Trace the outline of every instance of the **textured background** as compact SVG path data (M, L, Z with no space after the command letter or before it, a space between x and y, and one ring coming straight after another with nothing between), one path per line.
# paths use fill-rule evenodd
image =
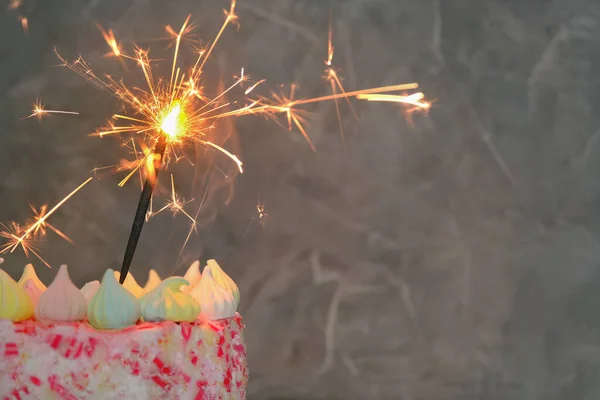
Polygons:
M296 81L303 96L327 93L322 77L329 12L333 20L337 64L349 89L416 81L436 103L428 117L417 116L411 127L398 107L382 104L357 104L360 124L344 109L347 150L343 153L332 104L313 106L310 133L319 151L313 154L298 133L290 134L259 118L243 118L236 122L246 172L236 180L234 197L228 206L210 205L211 219L178 260L178 250L189 226L185 219L159 215L147 225L132 270L143 283L148 266L163 274L182 273L192 259L216 257L241 287L251 370L249 399L403 399L408 400L465 399L600 399L600 316L595 305L600 301L599 240L600 162L600 6L593 0L239 0L240 29L228 31L213 60L232 74L243 64L256 78L266 77L272 85ZM164 37L164 24L178 25L191 12L203 38L211 38L219 27L226 1L27 0L22 10L30 20L29 36L22 35L16 12L0 12L0 221L27 219L27 203L55 203L99 166L114 162L118 144L85 136L117 109L113 99L57 65L53 47L72 57L80 53L98 70L120 71L101 55L108 51L94 23L113 28L120 40L163 47L143 39ZM95 181L57 213L51 222L77 240L77 249L53 236L41 247L51 264L67 263L77 284L99 278L102 270L119 265L139 191L135 184L119 189L116 176ZM81 111L80 118L52 117L39 126L34 120L20 120L38 95L51 107ZM21 254L7 256L4 268L17 277L25 261ZM257 223L255 205L260 198L270 213L264 229ZM37 263L37 269L47 282L53 274ZM191 179L192 171L182 172L180 180Z

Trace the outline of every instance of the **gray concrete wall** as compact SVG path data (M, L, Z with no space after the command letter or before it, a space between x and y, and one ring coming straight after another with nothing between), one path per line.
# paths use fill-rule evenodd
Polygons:
M239 0L240 30L226 32L207 79L237 73L239 65L274 85L296 81L304 97L328 93L322 78L329 13L333 19L336 60L349 89L416 81L435 103L428 116L416 115L411 125L397 106L382 104L357 104L360 123L343 107L347 152L341 144L332 103L312 107L309 131L318 151L313 153L297 131L291 134L260 118L242 118L235 123L246 172L236 180L232 200L227 206L215 196L203 217L203 228L180 257L179 249L189 227L185 218L160 215L147 224L131 271L143 282L149 266L163 274L182 273L191 260L216 257L241 287L251 372L249 399L579 400L600 398L600 313L599 226L600 178L600 4L590 0L333 0ZM27 203L53 203L87 177L92 168L116 162L119 142L86 136L118 109L114 99L57 65L52 47L71 57L81 53L98 72L125 73L117 64L101 56L108 51L94 23L113 28L120 39L162 51L165 24L178 25L191 12L202 38L209 39L218 30L225 1L25 1L22 9L29 19L30 32L24 37L14 11L0 12L0 220L25 220L29 214ZM39 246L51 264L67 263L77 284L101 277L101 271L120 263L139 191L135 184L118 189L119 177L105 176L82 191L50 220L78 242L75 248L53 236ZM80 111L80 117L50 117L41 126L33 120L20 121L37 95L51 107ZM202 197L202 184L190 189L195 171L181 167L177 174L186 197ZM16 277L26 262L22 254L11 254L3 266ZM260 199L270 212L264 228L257 223L255 205ZM46 282L55 274L37 262L36 267Z

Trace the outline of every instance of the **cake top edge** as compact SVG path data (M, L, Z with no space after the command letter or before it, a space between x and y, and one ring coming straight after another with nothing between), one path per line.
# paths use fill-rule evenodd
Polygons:
M210 260L201 272L199 261L192 263L183 277L179 276L172 276L162 280L155 270L150 269L146 283L143 287L138 284L132 273L128 272L123 284L119 284L120 273L107 268L101 280L88 282L80 288L76 287L70 279L66 265L61 266L53 281L47 286L39 279L32 264L25 265L20 280L16 281L0 268L0 292L7 294L8 301L0 302L0 318L18 322L30 319L51 323L72 323L86 321L94 328L100 330L120 330L140 322L193 322L199 319L210 321L235 317L240 298L239 287L223 270L215 260Z

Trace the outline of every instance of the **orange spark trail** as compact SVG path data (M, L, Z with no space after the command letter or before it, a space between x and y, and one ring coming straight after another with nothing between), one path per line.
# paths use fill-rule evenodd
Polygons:
M118 43L115 38L112 28L107 31L100 25L98 23L97 26L101 33L104 39L109 46L113 52L105 54L108 56L120 57L122 55L121 50Z
M38 101L33 104L32 114L31 114L23 119L33 118L34 117L41 121L44 117L50 114L62 114L75 115L79 115L78 112L59 110L49 110L44 108L45 106L40 102Z

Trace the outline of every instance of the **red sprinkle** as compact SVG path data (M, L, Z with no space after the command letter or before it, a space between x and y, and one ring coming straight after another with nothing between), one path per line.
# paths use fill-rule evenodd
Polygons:
M32 376L29 378L31 382L35 385L39 387L42 383L40 379L39 378L35 376Z
M232 375L231 368L228 368L227 371L226 375L223 382L228 393L229 392L231 391L231 383Z
M239 353L243 353L245 352L245 348L243 344L234 344L233 347L234 350Z
M56 375L53 375L48 378L49 385L51 390L55 392L61 396L63 400L78 400L75 396L68 391L65 387L58 382L58 379Z
M60 344L63 337L62 335L58 334L56 335L54 335L54 337L51 342L50 345L53 349L57 349Z
M182 335L186 344L187 344L191 336L191 333L192 327L189 323L185 322L184 321L181 325Z
M192 351L191 361L192 365L197 366L198 358L198 357L195 352Z
M165 381L158 376L157 375L153 375L151 379L158 385L163 389L167 390L166 389L168 385L168 382Z
M4 355L7 356L14 356L19 355L18 345L16 343L12 342L9 342L5 344L5 348Z

